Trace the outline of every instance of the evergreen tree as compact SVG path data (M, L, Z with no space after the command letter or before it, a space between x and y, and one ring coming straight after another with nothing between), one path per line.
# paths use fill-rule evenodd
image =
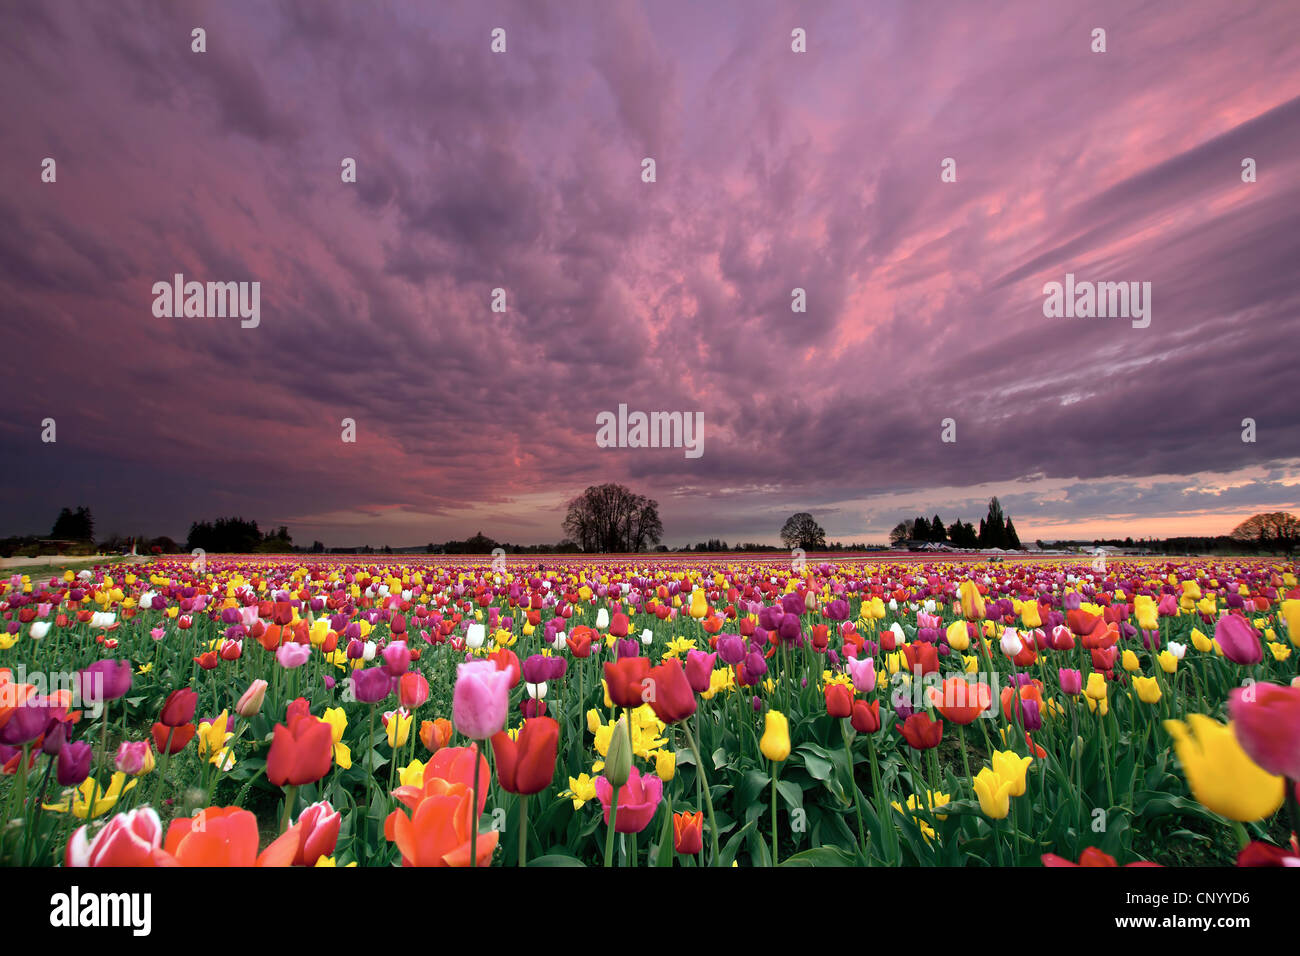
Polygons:
M939 515L936 513L930 523L931 540L940 543L947 541L944 525Z

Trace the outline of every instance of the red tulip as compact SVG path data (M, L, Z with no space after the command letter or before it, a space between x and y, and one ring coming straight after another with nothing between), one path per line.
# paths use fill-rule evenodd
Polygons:
M399 680L399 698L402 706L408 710L413 711L421 705L429 698L430 690L427 679L417 671L406 671Z
M591 653L591 643L594 633L590 628L583 625L578 625L570 630L566 637L566 642L572 654L579 658L588 658Z
M835 718L849 717L853 710L853 692L849 687L838 683L831 683L826 685L824 693L826 708L829 715Z
M932 720L927 713L918 713L907 717L903 724L896 725L897 729L901 732L908 744L915 749L921 750L935 747L939 744L942 734L943 724L942 720Z
M685 855L692 855L700 853L703 847L703 813L698 811L693 813L687 812L678 812L673 815L674 849L677 853Z
M642 697L646 681L650 679L650 661L640 656L623 658L615 662L605 662L604 673L610 699L615 706L635 708L645 702Z
M491 740L493 751L496 757L498 778L503 789L514 794L535 794L547 788L552 781L558 749L559 724L550 717L541 716L525 720L516 740L512 740L506 731L498 732Z
M191 739L195 736L196 729L193 723L172 727L157 721L152 726L151 732L155 745L156 750L161 754L165 753L173 755L183 750ZM170 746L167 744L170 735Z
M880 729L881 723L878 700L874 700L869 704L864 700L854 700L851 718L851 723L855 730L861 733L874 733Z
M181 688L172 692L165 701L160 717L160 723L170 727L179 727L192 721L195 713L198 697L197 693L189 688Z
M938 652L935 646L926 642L921 642L905 645L902 649L908 664L908 668L914 675L921 676L939 671Z
M272 743L267 756L267 779L276 786L296 786L315 782L329 772L332 763L333 745L332 727L327 723L312 716L297 715L288 726L277 724L274 729Z
M660 720L667 724L675 724L691 716L697 709L695 694L679 659L668 659L649 671L652 693L649 703Z

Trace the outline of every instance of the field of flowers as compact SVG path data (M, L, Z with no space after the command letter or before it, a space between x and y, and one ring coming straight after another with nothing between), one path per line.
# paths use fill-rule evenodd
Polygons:
M0 582L0 799L6 805L0 859L8 866L374 866L1169 865L1298 863L1296 785L1300 775L1300 594L1293 565L1275 560L974 561L720 558L547 558L536 564L446 557L207 558L202 567L183 557L55 575L16 575Z

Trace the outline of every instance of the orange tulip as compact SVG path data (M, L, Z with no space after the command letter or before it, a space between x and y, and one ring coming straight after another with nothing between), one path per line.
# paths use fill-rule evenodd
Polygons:
M386 822L385 833L399 848L404 866L469 866L471 862L471 830L478 825L469 786L434 777L426 780L422 798L416 803L410 816L401 811L394 811ZM501 834L495 829L480 835L477 841L477 866L488 866Z
M258 854L259 836L257 819L253 813L236 807L213 807L202 810L194 817L175 819L169 827L163 849L181 867L208 867L291 866L302 834L293 828L271 843L262 853Z
M431 721L423 721L420 727L419 734L421 740L430 753L436 753L450 742L452 733L452 725L450 720L446 718L438 718Z

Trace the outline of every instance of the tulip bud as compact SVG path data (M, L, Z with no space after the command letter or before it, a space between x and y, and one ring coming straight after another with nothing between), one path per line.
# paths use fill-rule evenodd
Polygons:
M626 783L630 775L632 760L632 748L626 714L616 723L607 751L605 765L603 774L613 788L620 788Z
M236 713L245 718L250 718L258 714L262 707L268 686L267 680L257 679L252 682L235 706Z

